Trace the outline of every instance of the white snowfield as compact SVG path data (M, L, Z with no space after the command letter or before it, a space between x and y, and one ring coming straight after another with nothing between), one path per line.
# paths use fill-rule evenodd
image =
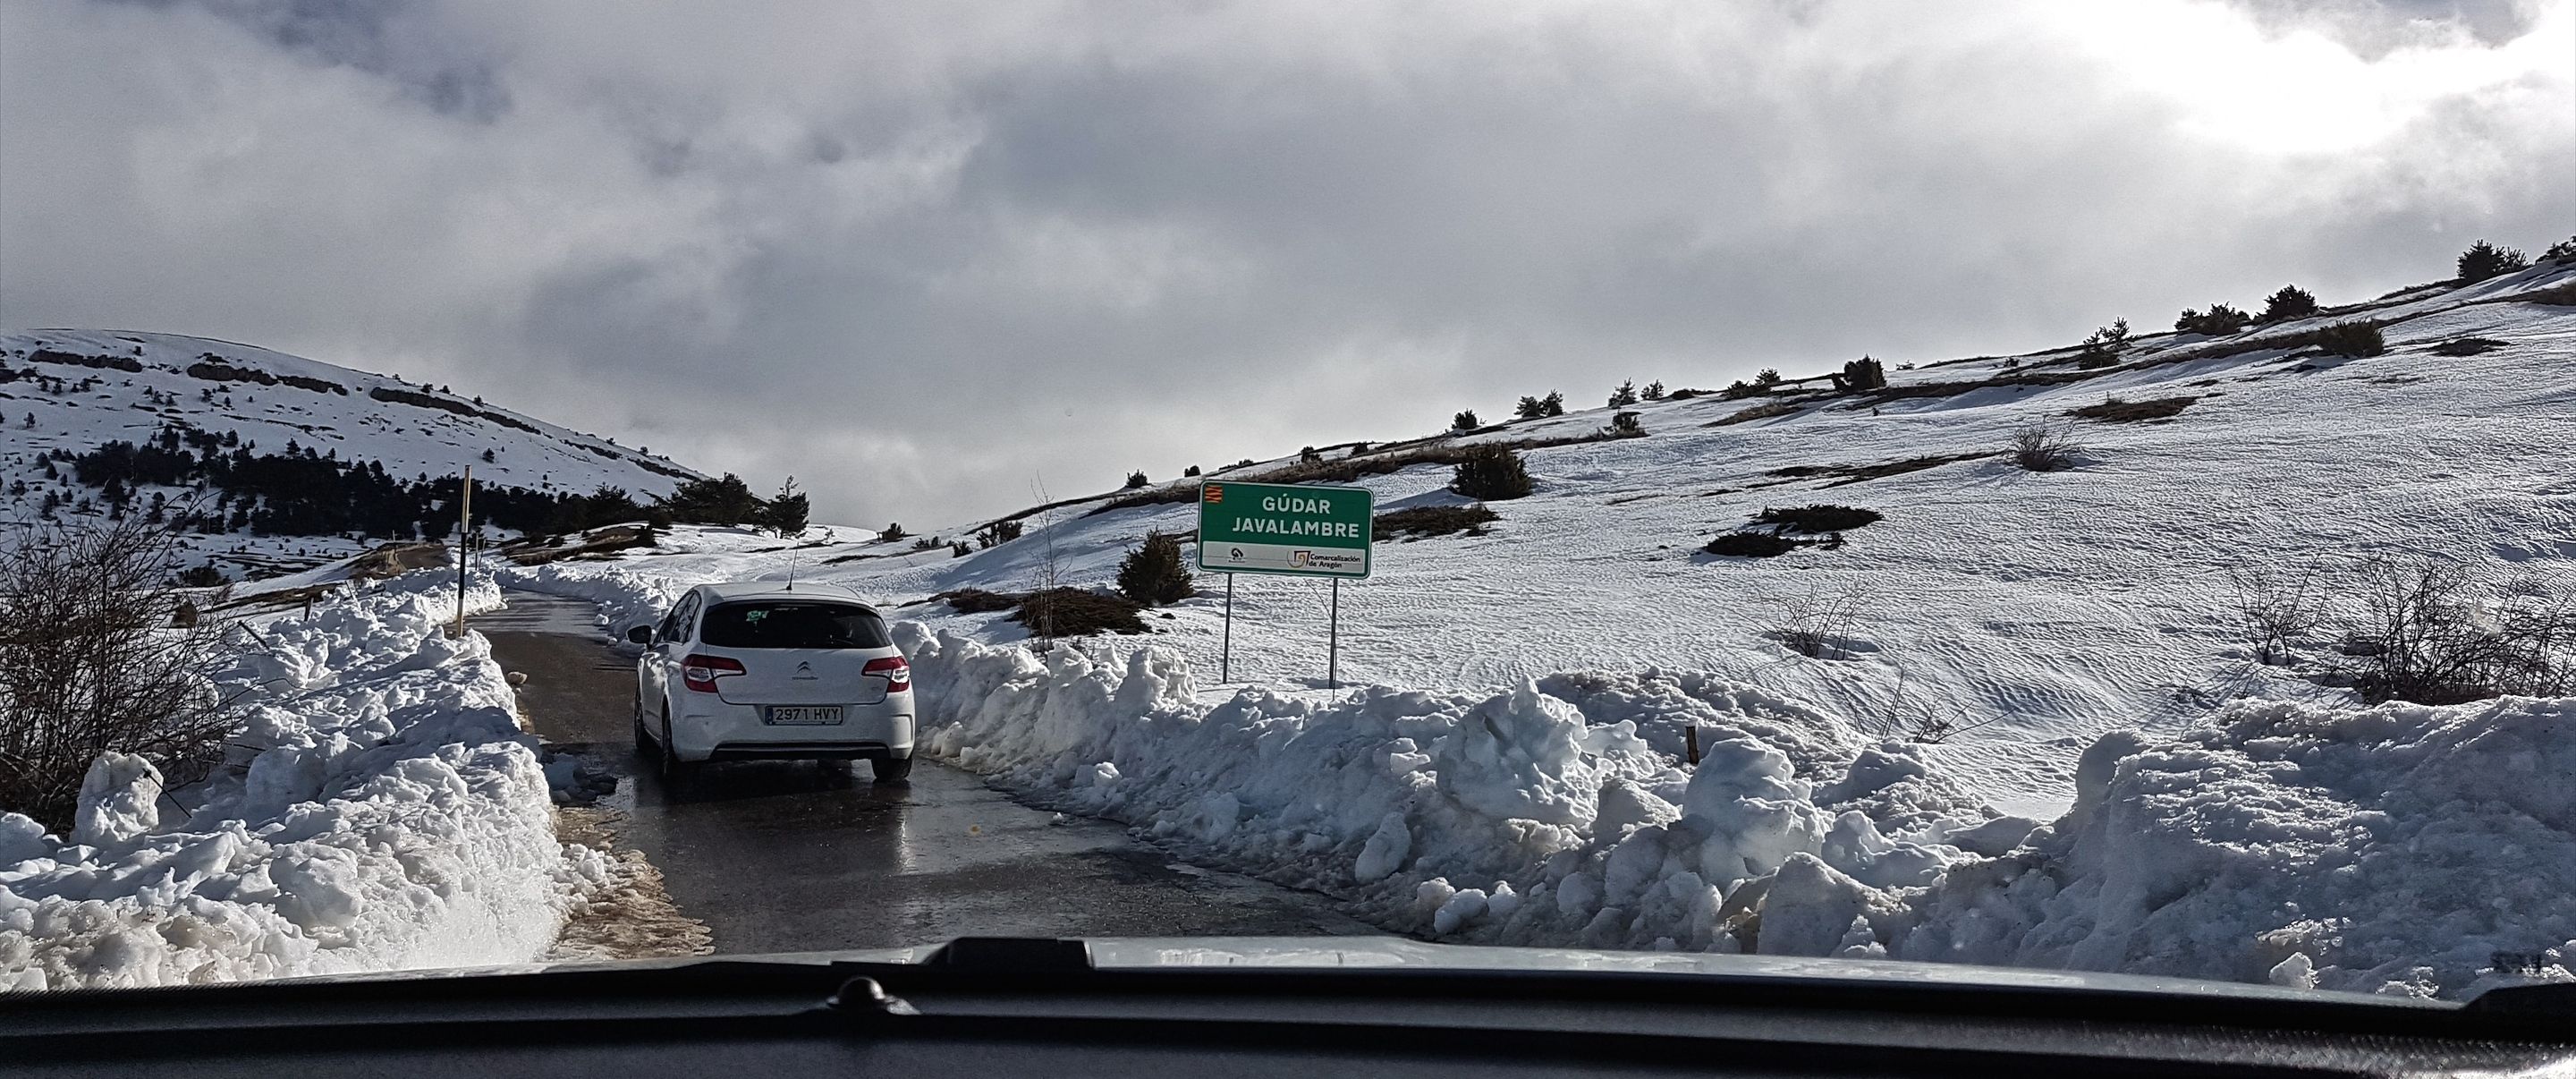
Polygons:
M1645 436L1525 450L1536 493L1500 503L1489 534L1378 541L1374 577L1342 587L1341 693L1324 692L1324 583L1245 576L1235 580L1234 687L1216 686L1222 580L1203 576L1200 597L1145 616L1155 633L1032 654L1017 623L918 602L945 589L1025 590L1050 561L1067 581L1103 588L1145 531L1195 529L1191 499L1107 510L1099 497L1030 516L1022 538L959 558L851 529L814 529L791 543L732 529L676 529L655 553L502 571L506 584L600 601L613 631L654 618L688 584L788 575L849 585L894 607L923 694L925 747L1037 798L1131 822L1196 858L1332 892L1388 926L1470 941L1868 955L2174 974L2418 995L2452 995L2518 976L2565 979L2576 956L2576 764L2565 700L2364 707L2328 678L2330 629L2296 645L2302 668L2259 665L2229 608L2229 569L2315 570L2325 599L2343 605L2353 569L2373 557L2423 555L2521 571L2541 591L2576 586L2576 496L2565 461L2576 434L2576 308L2512 298L2576 278L2576 266L2548 265L2464 288L2428 288L2243 335L2254 339L2361 317L2385 323L2386 355L2348 360L2293 346L2193 357L2211 338L2142 334L2109 370L2078 371L2071 350L1890 371L1891 395L1798 398L1779 416L1734 419L1779 397L1639 403ZM1824 502L1871 508L1885 520L1775 559L1712 557L1698 547L1770 508ZM1855 602L1830 658L1808 658L1780 643L1795 601L1833 595ZM1456 503L1446 465L1420 464L1362 478L1381 510ZM2032 421L2068 426L2083 444L2072 471L2025 473L2000 453ZM1582 435L1609 422L1600 409L1451 439L1489 441ZM2068 411L2110 400L2193 399L2161 422L2075 421ZM1988 725L1936 746L1889 739L1916 716ZM2472 357L2432 351L2468 336L2498 343ZM1704 759L1683 767L1684 731L1696 725ZM1254 478L1280 461L1212 473ZM964 539L975 524L914 533ZM1854 469L1942 458L1912 471Z
M165 821L160 775L138 757L106 757L88 776L76 829L66 842L14 813L0 813L0 989L143 986L528 961L556 937L568 903L598 868L596 855L557 843L546 781L529 737L518 730L512 693L481 636L443 637L458 602L452 573L420 572L330 597L305 617L277 616L252 626L261 644L216 681L228 689L259 686L236 755L246 770L222 773L189 794L206 799L181 821ZM470 610L497 606L500 591L483 577L465 598Z

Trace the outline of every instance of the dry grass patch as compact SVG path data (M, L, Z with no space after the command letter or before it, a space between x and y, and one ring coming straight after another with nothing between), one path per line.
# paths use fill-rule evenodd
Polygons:
M1772 532L1742 531L1722 534L1709 541L1703 548L1708 554L1731 557L1766 558L1782 555L1805 544Z
M2430 350L2433 354L2448 357L2465 357L2474 356L2508 346L2508 342L2472 336L2454 339L2436 345Z
M1399 452L1379 452L1352 457L1286 464L1268 471L1226 477L1234 481L1282 484L1317 483L1350 483L1367 476L1390 474L1418 465L1458 465L1474 457L1497 450L1513 452L1610 440L1629 436L1604 430L1569 436L1484 442L1467 445L1439 443ZM1139 506L1191 502L1199 496L1196 484L1172 488L1138 492L1109 499L1086 515Z
M500 553L515 564L530 566L568 559L600 559L631 548L653 545L655 541L642 524L601 527L580 533L572 544L547 543L554 537L544 537L501 546ZM435 554L435 560L404 568L422 568L444 562L447 548L441 544L419 544ZM369 553L368 558L387 553L391 546Z
M2508 298L2515 301L2558 306L2576 306L2576 282L2567 282L2544 289Z
M1058 587L1029 593L1010 617L1041 638L1073 637L1104 633L1135 635L1149 632L1141 617L1143 606L1125 597L1070 587Z
M973 588L964 588L935 594L922 602L944 602L956 612L965 614L984 613L1014 609L1029 597L1027 593L1005 593Z
M1847 485L1992 456L1988 453L1967 453L1947 455L1930 455L1865 465L1841 464L1788 466L1771 470L1766 474L1786 480L1825 476L1834 477L1833 482L1823 485L1829 487Z
M1499 519L1498 515L1483 503L1461 506L1427 506L1404 509L1377 515L1373 523L1374 531L1381 536L1406 535L1404 541L1457 533L1475 536L1489 534L1486 526Z
M2067 414L2076 418L2112 422L2141 422L2166 420L2183 412L2200 398L2196 396L2177 396L2132 402L2114 397L2097 404L2073 409Z
M1738 424L1800 412L1801 406L1796 402L1781 400L1755 405L1703 425L1712 427Z
M1755 518L1755 524L1775 526L1778 530L1811 533L1841 532L1866 526L1884 519L1878 512L1858 507L1826 504L1782 508L1765 507Z

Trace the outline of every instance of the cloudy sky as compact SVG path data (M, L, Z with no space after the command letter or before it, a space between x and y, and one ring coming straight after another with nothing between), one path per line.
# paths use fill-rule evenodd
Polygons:
M0 0L0 326L119 327L219 336L453 387L769 486L794 472L830 520L935 524L1112 486L1132 467L1156 476L1319 442L1418 434L1552 387L1589 403L1622 378L1708 386L1769 366L1806 373L1860 354L1916 360L2062 344L2115 317L2161 327L2181 306L2253 301L2289 280L2339 302L2446 275L2456 251L2480 236L2535 249L2576 229L2576 0L2176 0L1941 3L1687 0L1316 2L721 3L636 0Z

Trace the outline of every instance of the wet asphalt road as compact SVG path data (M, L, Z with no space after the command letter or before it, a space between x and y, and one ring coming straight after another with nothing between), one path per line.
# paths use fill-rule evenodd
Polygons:
M1023 807L970 774L922 758L907 785L875 785L863 763L845 778L803 761L714 764L677 800L662 790L632 745L633 660L612 650L585 602L512 591L508 609L475 619L504 668L530 676L519 696L536 732L560 752L578 753L619 776L618 791L601 803L621 812L620 839L662 869L669 894L684 913L709 925L717 952L733 954L868 948L934 943L963 935L1108 936L1348 934L1375 930L1332 912L1323 897L1180 864L1116 824Z

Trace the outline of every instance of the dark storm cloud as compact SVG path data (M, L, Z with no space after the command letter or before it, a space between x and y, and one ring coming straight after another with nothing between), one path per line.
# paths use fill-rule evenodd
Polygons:
M242 27L294 55L322 63L347 66L385 78L408 97L438 112L489 122L508 110L510 97L485 59L458 54L456 43L440 37L433 18L422 18L426 6L416 0L111 0L165 10L184 3Z
M2537 39L2569 28L2568 7L2386 6L2376 22L2283 2L1906 6L1836 4L1058 5L209 3L7 8L0 124L0 323L139 325L242 339L439 381L765 483L796 472L827 516L920 525L1106 486L1134 466L1157 475L1334 440L1411 434L1554 387L1583 402L1624 377L1710 385L1768 366L1809 370L1861 353L1919 359L2070 341L2094 325L2301 283L2336 299L2434 277L2474 234L2543 243L2576 213L2567 51ZM111 79L93 61L111 50L134 58Z

